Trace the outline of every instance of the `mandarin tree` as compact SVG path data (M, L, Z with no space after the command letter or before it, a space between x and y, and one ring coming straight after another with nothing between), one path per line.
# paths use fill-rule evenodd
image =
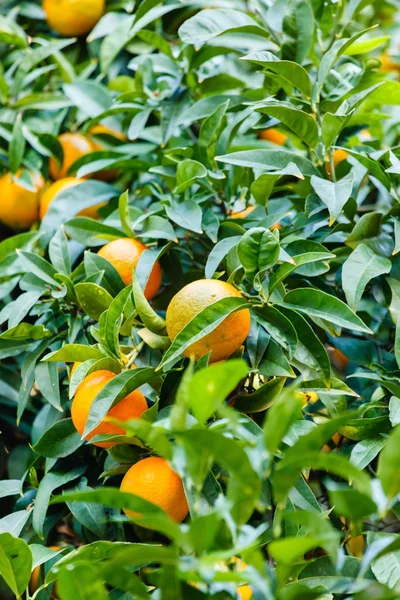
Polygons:
M143 0L5 0L0 5L0 378L1 430L0 598L30 600L348 600L397 599L400 595L400 328L400 243L399 8L397 0L293 0L190 2Z

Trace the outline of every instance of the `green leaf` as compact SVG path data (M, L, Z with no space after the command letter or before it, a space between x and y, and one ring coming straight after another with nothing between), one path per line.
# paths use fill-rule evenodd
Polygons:
M64 494L53 499L51 504L63 502L84 502L98 504L118 509L126 509L136 514L133 520L137 523L163 533L172 539L181 539L181 533L178 525L169 518L160 507L144 499L130 493L122 492L119 489L103 487L98 489L75 492L64 492ZM143 554L143 559L144 557L148 563L149 557Z
M400 427L396 426L392 431L383 449L380 454L378 464L377 475L381 482L383 490L387 496L388 500L392 500L400 491L400 475L398 469L400 446Z
M41 362L36 365L35 372L36 381L39 388L45 399L55 408L61 412L62 412L61 399L59 385L59 380L57 364L50 362Z
M96 568L93 564L88 563L78 564L68 569L61 569L58 574L57 581L57 593L62 598L73 598L76 600L84 600L89 597L97 598L95 600L107 600L108 594L105 585Z
M18 48L25 48L28 46L28 42L27 37L24 31L11 17L9 18L0 14L0 43L14 46Z
M253 277L258 273L263 272L275 265L279 257L280 247L279 240L269 229L265 229L261 227L255 227L246 232L238 243L237 250L238 256L240 261L243 266L248 277Z
M289 163L294 163L299 169L301 173L305 176L319 175L319 172L309 160L293 152L281 149L279 150L251 150L235 152L222 156L215 157L217 161L229 164L257 169L265 171L282 170L288 167Z
M27 587L30 579L32 566L32 553L28 546L24 540L15 538L7 532L0 534L0 572L3 579L18 599L21 598Z
M257 22L245 13L240 11L229 9L205 9L185 21L180 27L178 33L182 41L189 44L198 45L211 40L216 37L228 31L232 31L259 35L263 37L268 37L267 30L259 26Z
M257 112L261 112L277 119L292 131L310 148L314 148L317 144L319 140L318 127L316 121L312 115L301 110L288 102L273 100L267 100L255 104L254 107Z
M283 41L282 46L282 54L283 58L288 58L302 64L307 57L310 51L313 42L315 25L315 21L311 3L307 0L295 0L292 2L287 3L287 7L282 24Z
M334 42L329 50L324 54L319 66L315 88L316 98L318 99L322 88L327 77L336 62L340 57L356 40L364 35L370 28L358 32L350 38L339 39Z
M120 197L118 207L121 224L125 234L129 237L135 238L135 233L132 227L129 210L129 194L127 189Z
M264 427L264 437L266 446L270 453L274 453L278 450L283 438L293 423L301 417L301 403L290 388L283 392L274 403L268 412Z
M322 201L328 208L330 216L329 226L333 225L333 224L341 213L345 205L351 196L354 182L354 175L351 173L336 183L319 177L311 176L311 184L317 194Z
M252 393L242 396L235 400L235 407L236 409L245 413L251 414L265 411L280 395L287 378L283 377L275 377Z
M94 347L81 344L66 344L56 351L52 352L44 357L42 361L67 362L83 362L90 359L98 359L105 358L101 351Z
M298 344L294 355L294 359L313 368L320 373L327 386L329 385L331 374L331 369L329 356L325 347L317 335L304 317L295 311L281 306L280 311L287 317L294 327L298 338Z
M337 483L333 481L330 481L326 484L331 505L335 507L335 512L349 520L354 521L365 518L377 511L377 506L373 500L367 495L356 489L353 489L346 485Z
M364 469L372 462L382 449L385 445L385 439L380 437L379 438L369 439L363 440L357 443L353 448L351 452L350 459L352 464L360 469Z
M71 262L70 258L67 238L64 231L64 227L60 227L60 228L53 237L50 242L49 247L49 256L52 263L56 270L60 273L63 273L68 276L71 272Z
M242 310L251 306L244 298L224 298L208 306L196 315L178 334L165 354L157 369L161 368L180 357L183 352L191 345L204 337L213 331L232 313Z
M233 359L219 364L215 364L203 369L197 370L189 382L187 392L190 399L190 405L193 413L200 423L204 423L212 416L227 397L235 388L241 380L245 378L248 372L248 367L244 361Z
M79 303L84 312L90 317L96 320L100 318L101 314L109 308L113 300L110 294L102 287L94 283L88 282L77 283L75 287L76 295Z
M276 183L281 177L288 176L296 177L299 179L304 179L304 177L295 163L290 162L284 169L274 171L260 175L251 185L250 188L252 194L256 200L257 203L266 206L268 200L273 190Z
M128 286L119 293L116 298L114 298L107 310L100 317L99 322L100 338L105 347L109 349L112 354L119 358L121 357L121 353L119 341L119 334L123 319L124 311L133 290Z
M290 320L274 306L265 304L260 308L254 308L253 313L255 318L271 336L277 343L287 349L291 358L296 351L298 343L298 339L296 331Z
M196 180L204 178L207 176L207 170L203 164L197 161L189 159L186 159L178 163L176 177L176 187L174 191L176 193L181 193L190 187Z
M165 320L156 313L146 299L135 272L133 270L132 277L132 288L135 307L144 325L152 332L158 334L165 332L166 326Z
M283 78L287 82L295 87L307 97L311 97L311 83L310 78L306 70L299 64L295 62L287 60L281 60L271 52L265 51L260 52L256 52L243 57L242 60L249 61L262 66Z
M218 267L221 262L226 256L231 249L235 247L240 240L241 240L242 236L234 236L225 238L218 242L212 249L208 256L207 261L205 268L205 276L207 279L211 279Z
M62 486L67 484L81 476L86 471L86 466L81 465L67 471L68 472L53 471L46 474L41 481L38 488L33 511L33 519L32 523L34 530L39 537L43 538L43 528L47 512L50 499L53 491Z
M305 265L335 258L335 255L328 252L306 252L302 254L292 256L293 263L286 262L279 266L270 279L269 286L270 295L277 286L293 272Z
M355 42L348 47L345 52L346 55L351 56L368 53L376 49L390 41L390 36L378 36L359 42Z
M72 422L72 419L68 418L54 423L43 435L33 447L34 451L41 456L44 456L48 458L62 458L68 456L77 450L82 444L80 436Z
M363 322L347 305L337 298L320 290L312 288L300 288L290 292L285 296L284 301L285 305L298 311L302 312L311 317L318 318L345 328L369 334L372 332Z
M20 167L24 156L26 144L24 136L22 130L22 116L20 112L15 119L12 134L12 138L9 147L9 163L10 169L12 173L16 173ZM1 18L0 20L0 28L1 26ZM1 38L1 31L0 33L0 40Z
M342 285L348 305L355 311L369 281L374 278L390 272L392 265L390 260L377 255L365 244L361 242L351 254L344 264L342 270Z
M17 250L17 253L20 257L23 263L26 267L27 271L32 273L50 285L55 287L59 287L59 283L54 278L57 272L51 264L44 259L38 255L31 252L26 251L22 250Z
M166 205L165 209L168 217L174 222L185 229L187 229L196 233L203 233L202 228L202 218L203 214L201 209L195 200L189 198L179 203L176 202L171 206Z

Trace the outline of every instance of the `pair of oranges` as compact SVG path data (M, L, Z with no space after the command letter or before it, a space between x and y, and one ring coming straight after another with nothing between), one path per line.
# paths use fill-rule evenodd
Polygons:
M49 162L50 177L55 181L45 190L45 181L41 175L31 174L32 185L30 190L18 179L21 174L20 170L14 177L9 172L0 179L0 196L5 200L0 203L0 220L9 227L16 230L27 230L39 219L43 219L52 201L60 192L80 184L85 180L66 176L72 164L84 156L93 152L104 149L101 143L97 141L96 136L105 134L114 138L124 141L125 137L119 132L102 125L96 125L90 131L88 137L78 133L63 133L58 138L62 148L64 157L62 165L58 164L52 157ZM78 215L94 218L98 218L98 210L102 205L99 204L83 210ZM106 181L112 180L118 173L114 170L96 172L96 178Z

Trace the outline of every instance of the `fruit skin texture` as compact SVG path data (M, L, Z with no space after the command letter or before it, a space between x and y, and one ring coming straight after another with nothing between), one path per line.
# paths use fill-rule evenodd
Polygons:
M259 137L261 139L268 141L277 145L283 146L287 142L288 136L274 128L270 128L264 130L260 132Z
M103 15L105 8L105 0L43 0L43 9L46 15L46 19L50 27L55 31L64 36L80 36L90 32Z
M49 162L49 168L50 174L53 180L57 180L66 178L69 170L73 163L82 157L94 151L94 147L91 141L84 136L78 133L64 133L59 136L58 139L63 149L64 159L61 168L55 159L51 158Z
M42 196L40 202L40 219L42 220L47 212L50 204L55 197L57 195L62 191L83 183L86 180L73 177L66 177L55 182L48 188ZM83 216L95 219L99 217L98 211L105 203L100 203L84 209L77 213L79 216Z
M12 179L11 173L6 173L0 180L0 221L9 227L16 230L25 230L30 228L34 222L38 220L39 216L40 191L44 185L44 181L41 175L39 176L32 174L32 178L36 191L30 191ZM19 171L13 176L18 178L22 173Z
M158 457L149 457L134 464L125 475L122 481L120 489L123 492L129 492L153 503L157 505L165 511L171 519L178 523L182 522L188 514L189 509L182 482L180 478L172 469L165 459ZM139 516L135 513L126 509L125 514L134 518Z
M241 294L230 284L219 280L203 279L191 283L182 288L172 299L168 307L166 315L166 324L168 335L172 341L187 324L191 320L206 307L223 298L234 297L241 298ZM184 353L188 357L193 356L197 359L211 351L210 362L214 362L228 358L241 346L248 335L250 330L250 313L248 309L243 309L230 315L213 331L187 348Z
M111 241L99 250L98 254L110 262L119 273L126 286L132 284L132 269L135 268L143 251L148 249L143 243L135 239L129 238L122 238ZM149 300L155 296L160 288L162 279L162 274L160 264L156 261L151 273L144 292L145 297Z
M109 381L110 381L116 376L113 372L106 370L101 370L89 374L80 384L76 392L71 408L71 415L73 423L78 432L82 435L89 415L91 405L96 397ZM113 407L112 407L103 420L85 439L89 441L96 435L114 434L115 435L123 435L126 431L117 425L108 421L109 417L123 421L138 418L148 409L146 399L139 390L135 390L124 398ZM119 442L95 442L94 445L104 448L110 448Z

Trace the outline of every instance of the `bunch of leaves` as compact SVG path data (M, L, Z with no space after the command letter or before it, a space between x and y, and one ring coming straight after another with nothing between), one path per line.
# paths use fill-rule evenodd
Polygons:
M29 185L34 171L49 177L49 157L62 162L61 131L89 133L100 122L124 136L100 135L101 148L73 163L69 172L86 181L57 195L39 226L18 234L2 227L0 247L0 396L3 438L1 496L5 499L0 522L0 572L6 587L17 597L50 598L55 584L61 600L84 598L236 598L240 585L251 584L254 599L397 598L400 584L399 511L400 335L398 327L400 278L397 254L400 247L398 122L395 109L400 97L397 72L383 72L379 58L396 40L395 5L350 0L339 3L302 0L246 3L228 2L201 9L197 3L108 2L107 12L86 39L60 39L47 27L39 2L10 1L0 8L0 157L4 172L10 171ZM117 375L94 401L84 434L89 434L121 397L140 387L149 402L149 408L107 452L84 442L69 418L71 401L83 377L101 368ZM191 517L178 527L155 505L117 490L122 476L133 463L152 453L167 458L183 479ZM206 277L227 280L241 291L242 299L223 299L199 313L171 343L165 331L165 311L172 296L188 282ZM209 355L192 364L182 354L233 312L249 307L253 323L244 348L222 364L208 365ZM115 268L95 252L105 243L122 237L142 239L148 247L139 260L131 286L126 287ZM150 305L142 292L157 259L163 268L163 288ZM276 128L288 138L284 147L259 138L261 130ZM79 210L102 203L99 220L77 215ZM30 572L41 565L40 588L29 592ZM141 514L133 523L121 517L123 507ZM97 179L99 171L116 175L111 184ZM347 159L336 165L335 151L346 150ZM241 557L247 566L238 570L232 557ZM70 365L82 362L71 377Z

